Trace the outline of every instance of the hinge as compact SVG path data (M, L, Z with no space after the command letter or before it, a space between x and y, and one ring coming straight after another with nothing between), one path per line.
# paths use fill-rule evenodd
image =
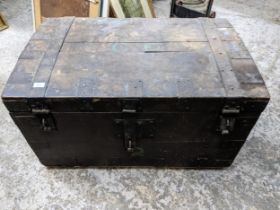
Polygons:
M41 129L45 132L48 132L54 130L56 130L56 124L53 115L52 115L50 110L46 108L32 108L32 114L37 117L39 121L41 126L40 125Z
M225 106L222 110L222 112L220 116L220 124L218 130L221 134L222 135L227 135L234 131L235 124L236 122L236 118L240 112L240 107L233 107Z

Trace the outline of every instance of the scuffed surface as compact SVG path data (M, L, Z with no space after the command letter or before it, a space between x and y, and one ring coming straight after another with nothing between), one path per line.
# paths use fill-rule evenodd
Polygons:
M277 22L280 12L276 13L278 0L269 0L270 6L262 7L264 0L249 1L242 6L239 0L230 1L222 0L216 0L216 9L219 17L227 17L241 36L256 62L266 82L272 97L269 106L262 116L231 168L223 170L203 170L135 169L48 169L41 165L12 121L2 103L0 105L0 208L5 210L16 209L82 209L86 210L95 209L210 209L271 209L269 210L280 209L280 128L280 79L280 36L280 27ZM1 91L21 51L31 35L32 31L31 18L31 8L29 2L22 0L0 0L0 9L7 18L10 28L0 33L0 87Z

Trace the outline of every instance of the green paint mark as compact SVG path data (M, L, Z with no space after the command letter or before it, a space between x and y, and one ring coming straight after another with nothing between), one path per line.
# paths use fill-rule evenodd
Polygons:
M117 46L119 44L115 43L112 45L112 50L113 52L117 52L118 51Z
M148 51L151 47L149 43L145 43L144 46L144 51Z

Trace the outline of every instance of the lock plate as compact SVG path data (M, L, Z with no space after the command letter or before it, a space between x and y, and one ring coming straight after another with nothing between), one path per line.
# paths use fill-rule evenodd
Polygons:
M118 137L123 139L124 141L124 147L126 151L130 152L134 152L136 147L137 147L137 140L144 139L149 139L154 138L155 134L155 128L154 124L155 124L153 119L115 119L114 121L117 126L119 127L117 135Z

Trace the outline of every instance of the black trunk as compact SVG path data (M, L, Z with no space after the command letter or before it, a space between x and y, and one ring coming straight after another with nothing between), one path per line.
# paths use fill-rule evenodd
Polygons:
M236 156L269 100L269 94L254 62L235 31L227 21L219 19L214 20L204 19L102 19L62 18L47 20L33 37L20 57L19 61L6 86L2 98L13 119L42 163L48 166L155 166L205 168L216 168L229 166Z

